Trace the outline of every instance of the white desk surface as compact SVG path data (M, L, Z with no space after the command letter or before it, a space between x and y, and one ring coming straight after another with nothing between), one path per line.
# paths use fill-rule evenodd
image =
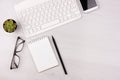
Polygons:
M21 60L19 68L15 70L10 70L9 68L11 60L16 39L18 35L19 35L24 38L20 25L18 28L16 32L10 34L5 32L2 25L4 21L8 18L12 18L16 20L16 16L14 12L14 6L15 4L20 2L20 0L0 0L0 80L120 80L120 0L99 0L100 5L99 9L95 11L88 14L83 14L82 18L78 20L68 24L45 33L46 35L50 35L52 34L54 35L60 50L63 59L68 72L68 76L65 76L63 70L61 66L48 70L42 73L38 73L32 60L32 58L29 51L27 47L27 45L25 45L24 49L20 54Z

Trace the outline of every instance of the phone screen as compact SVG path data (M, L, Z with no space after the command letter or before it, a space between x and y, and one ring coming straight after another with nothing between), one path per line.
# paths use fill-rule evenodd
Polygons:
M95 0L80 0L81 3L84 11L85 11L92 8L97 6L97 4Z

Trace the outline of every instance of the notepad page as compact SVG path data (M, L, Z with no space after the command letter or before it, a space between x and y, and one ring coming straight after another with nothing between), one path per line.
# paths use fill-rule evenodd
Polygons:
M36 40L28 44L29 49L32 56L35 64L37 68L38 72L40 72L48 69L54 67L58 65L58 62L56 58L55 54L51 45L48 37L44 37L44 38Z

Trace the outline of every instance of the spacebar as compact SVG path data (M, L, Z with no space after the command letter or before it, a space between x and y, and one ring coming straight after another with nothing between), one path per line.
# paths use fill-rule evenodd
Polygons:
M53 21L52 21L48 23L41 25L41 27L42 29L47 28L51 26L53 26L57 24L58 22L59 24L59 20L55 20Z

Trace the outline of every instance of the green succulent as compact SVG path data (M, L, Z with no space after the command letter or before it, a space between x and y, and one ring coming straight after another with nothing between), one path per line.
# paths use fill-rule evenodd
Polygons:
M6 20L3 24L3 27L5 31L10 33L15 31L17 27L17 26L16 22L12 19L10 19Z

